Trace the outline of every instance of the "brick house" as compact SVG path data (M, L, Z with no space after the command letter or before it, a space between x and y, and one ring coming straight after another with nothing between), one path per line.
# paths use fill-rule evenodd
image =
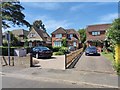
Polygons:
M32 27L31 27L28 35L27 36L29 44L29 46L33 47L34 46L41 46L39 45L47 46L51 46L51 38L46 31L45 31L41 29L35 29Z
M58 28L58 29L53 32L52 33L52 46L55 47L53 46L57 46L61 47L62 45L62 40L65 39L66 39L67 47L72 46L76 46L74 47L79 48L79 42L80 36L78 32L73 29L65 29L61 27Z
M87 39L86 37L87 46L91 46L92 45L97 47L101 49L102 47L103 49L104 43L106 37L105 33L106 35L106 30L112 25L110 24L98 24L96 25L88 25L86 29L86 33ZM100 49L100 51L101 51L101 50Z

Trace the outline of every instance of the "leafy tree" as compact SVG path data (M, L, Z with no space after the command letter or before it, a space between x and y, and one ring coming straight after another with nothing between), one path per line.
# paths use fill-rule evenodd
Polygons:
M67 47L67 40L66 39L62 39L62 46Z
M111 26L107 31L107 38L114 44L115 52L115 63L120 65L120 18L116 19L115 19L112 24Z
M86 30L84 29L79 29L78 31L80 35L80 39L83 44L86 40Z
M34 29L41 29L45 31L46 31L45 25L43 24L41 20L37 20L35 21L34 21L32 26L33 26Z
M24 11L24 7L21 6L20 2L16 1L18 2L1 2L0 5L1 8L0 17L2 20L2 28L7 29L5 28L10 28L12 24L12 26L19 25L17 26L26 25L28 27L32 26L28 23L30 22L28 22L24 19L25 17L25 16L22 12L23 9ZM0 38L2 38L2 30L0 30L0 35L1 37ZM1 41L0 40L0 45L3 45L1 43L3 42Z

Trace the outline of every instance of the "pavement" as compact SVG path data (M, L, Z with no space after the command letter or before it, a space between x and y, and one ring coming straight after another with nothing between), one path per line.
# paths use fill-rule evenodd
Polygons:
M13 66L15 67L9 66L4 66L2 69L2 75L8 77L15 77L23 79L25 78L37 80L53 82L57 82L72 83L76 83L77 85L81 85L81 84L93 86L99 88L118 88L118 76L114 70L112 66L111 61L107 60L105 57L101 56L85 56L83 52L83 54L81 58L80 58L75 67L76 68L64 70L52 69L43 69L40 67L21 67Z

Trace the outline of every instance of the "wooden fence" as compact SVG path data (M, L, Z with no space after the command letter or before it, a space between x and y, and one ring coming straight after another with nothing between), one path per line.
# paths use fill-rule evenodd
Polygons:
M83 48L82 48L80 49L79 49L70 53L71 54L66 54L65 57L65 67L66 67L72 63L83 51Z

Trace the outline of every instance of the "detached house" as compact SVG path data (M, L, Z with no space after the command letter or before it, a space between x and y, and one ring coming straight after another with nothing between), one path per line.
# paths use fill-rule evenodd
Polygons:
M11 33L17 38L19 42L17 43L21 46L24 46L25 40L26 39L29 32L29 31L22 29L14 29L16 30L12 30ZM8 32L4 32L3 35L3 40L5 40L5 34Z
M45 46L50 46L51 44L51 39L47 32L41 29L36 29L32 27L31 26L30 31L27 37L29 42L29 46L31 47L34 46L38 46L42 45Z
M102 48L103 47L106 36L105 33L106 35L106 30L112 25L110 24L100 24L96 25L88 25L86 29L86 34L87 36L86 41L88 46L92 45Z
M53 32L52 33L52 46L55 47L57 46L60 47L62 46L62 43L63 39L66 39L66 42L68 47L71 46L76 46L74 47L79 48L79 42L80 36L78 32L73 29L65 29L61 27L59 28Z

